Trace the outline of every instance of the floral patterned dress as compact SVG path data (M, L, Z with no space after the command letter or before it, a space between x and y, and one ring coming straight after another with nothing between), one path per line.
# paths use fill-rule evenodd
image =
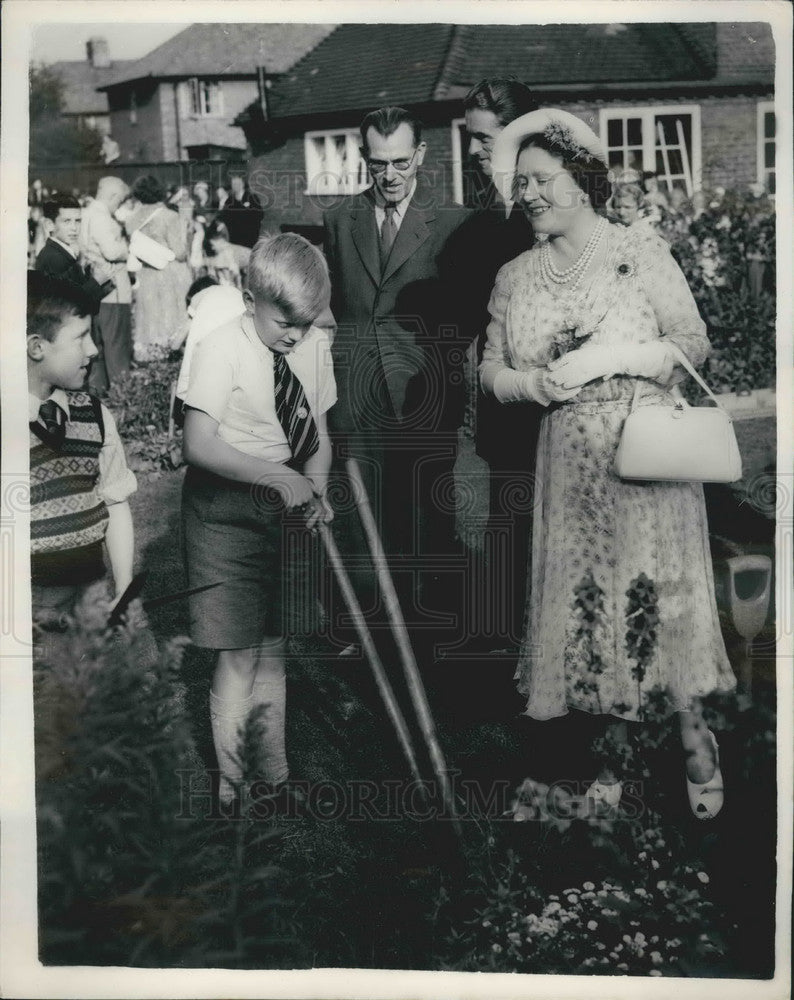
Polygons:
M523 640L516 676L519 690L528 697L526 715L544 720L565 714L570 708L632 720L690 708L694 697L735 686L718 623L702 486L698 484L626 482L613 472L616 449L638 378L618 376L586 385L572 401L550 406L543 419L538 448L530 591ZM708 354L708 340L689 288L665 242L646 227L609 227L604 264L573 294L546 284L539 268L539 246L521 255L500 270L490 303L491 317L482 366L506 366L523 371L542 366L586 341L595 344L641 343L661 338L674 342L697 367ZM642 401L674 403L667 387L642 378ZM676 367L673 379L684 376Z

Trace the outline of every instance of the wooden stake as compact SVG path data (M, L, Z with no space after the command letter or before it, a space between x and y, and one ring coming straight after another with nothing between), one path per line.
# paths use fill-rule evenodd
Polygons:
M462 833L455 806L453 793L444 756L440 746L435 725L410 641L399 601L388 566L384 551L357 461L353 458L347 458L346 466L385 603L388 615L400 656L410 694L445 804L457 835L462 839Z

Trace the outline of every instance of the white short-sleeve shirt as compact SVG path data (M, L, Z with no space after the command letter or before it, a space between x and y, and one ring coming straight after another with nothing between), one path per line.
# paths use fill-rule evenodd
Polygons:
M291 451L276 414L274 391L274 354L258 337L251 316L247 313L209 334L197 345L192 359L186 405L201 410L218 422L218 437L243 453L263 460L285 463L291 458ZM302 384L311 410L316 419L336 402L337 396L328 334L319 328L311 327L299 344L286 357L287 363Z

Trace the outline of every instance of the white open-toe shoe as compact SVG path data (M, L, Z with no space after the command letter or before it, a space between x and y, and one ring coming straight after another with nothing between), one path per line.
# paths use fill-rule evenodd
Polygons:
M604 808L616 809L621 799L623 789L623 785L621 781L607 784L596 779L588 788L585 793L585 800L589 800L596 805L601 804Z
M715 818L722 808L724 801L723 779L720 768L718 744L713 733L709 730L709 735L714 751L715 768L712 777L706 782L701 784L693 782L686 775L688 797L691 809L696 818L703 820L707 820Z

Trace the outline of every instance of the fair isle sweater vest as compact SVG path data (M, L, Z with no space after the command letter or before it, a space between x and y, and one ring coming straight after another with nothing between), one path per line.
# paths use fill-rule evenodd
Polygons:
M47 440L46 433L30 430L31 550L34 568L38 556L45 560L48 554L73 552L78 558L81 551L96 547L104 538L108 517L107 507L96 492L99 475L99 456L104 440L104 429L98 400L86 392L67 392L70 414L65 431L65 439L60 450L53 449Z

